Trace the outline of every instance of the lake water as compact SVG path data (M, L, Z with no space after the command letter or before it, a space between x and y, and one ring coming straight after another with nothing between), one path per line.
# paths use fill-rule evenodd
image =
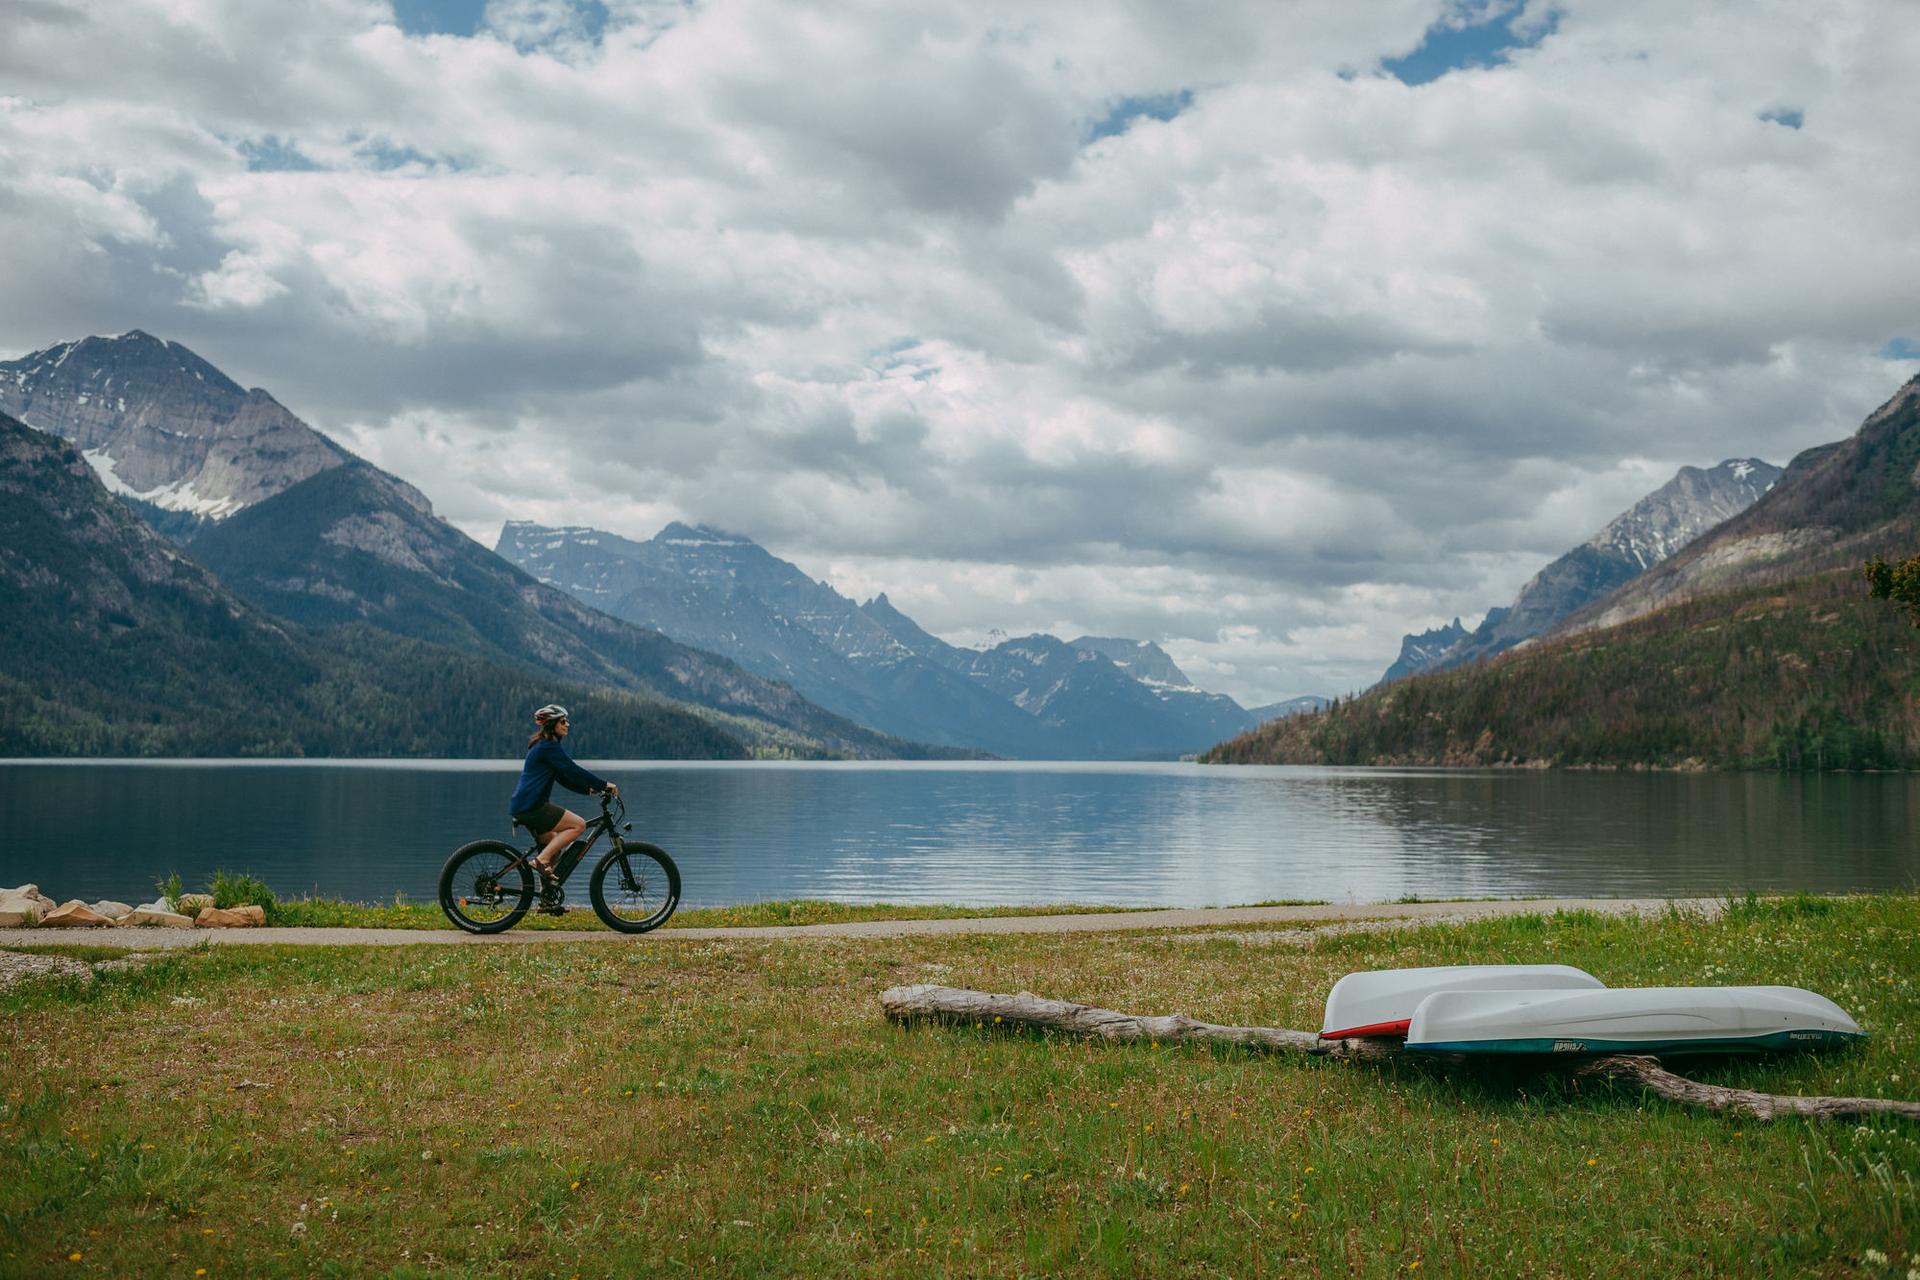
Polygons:
M637 833L670 849L682 867L690 906L815 896L852 902L1238 904L1285 898L1369 901L1419 896L1717 894L1755 890L1836 891L1912 887L1920 877L1920 775L1698 775L1215 767L1180 764L748 764L593 762L593 769L621 783ZM360 900L434 900L440 863L463 841L507 835L506 806L518 761L350 762L83 762L0 763L0 886L35 882L54 897L143 901L169 870L198 888L216 867L257 874L284 895L320 894ZM585 876L576 875L570 896L585 901Z

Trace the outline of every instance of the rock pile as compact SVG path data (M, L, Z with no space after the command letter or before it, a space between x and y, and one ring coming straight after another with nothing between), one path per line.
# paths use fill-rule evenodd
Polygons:
M60 904L40 892L37 885L28 884L14 889L0 888L0 928L44 927L67 928L130 926L154 926L180 928L260 927L266 923L264 909L258 906L217 908L208 894L185 894L173 900L162 897L139 907L107 899L89 904L77 898Z

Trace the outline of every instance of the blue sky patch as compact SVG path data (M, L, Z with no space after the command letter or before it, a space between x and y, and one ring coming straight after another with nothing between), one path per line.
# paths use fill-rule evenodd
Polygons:
M1514 50L1534 47L1557 29L1559 13L1549 13L1545 22L1525 37L1514 33L1513 24L1522 14L1519 5L1498 13L1490 4L1477 14L1456 12L1430 27L1420 45L1401 59L1382 59L1381 68L1409 86L1424 85L1456 69L1493 67L1508 62Z
M409 35L441 34L470 37L478 33L483 23L485 5L484 0L392 0L399 27Z
M1798 109L1777 108L1760 113L1761 120L1782 125L1795 130L1802 128L1804 120L1804 112Z
M471 166L455 158L426 153L409 146L398 146L382 140L373 140L356 146L356 155L376 169L389 170L412 166L417 166L458 172Z
M269 135L256 139L242 139L237 146L247 162L249 172L305 172L318 171L321 166L298 151L292 143L273 135Z
M392 0L398 26L409 35L443 34L471 38L485 29L485 0ZM586 35L598 41L608 24L609 12L602 0L573 0L572 6L583 21Z
M1093 125L1088 137L1089 142L1125 133L1135 120L1145 117L1161 121L1171 121L1192 104L1192 90L1183 89L1178 92L1160 95L1120 98L1107 115Z
M1879 357L1886 360L1920 360L1920 343L1908 337L1896 337L1889 340L1878 352Z

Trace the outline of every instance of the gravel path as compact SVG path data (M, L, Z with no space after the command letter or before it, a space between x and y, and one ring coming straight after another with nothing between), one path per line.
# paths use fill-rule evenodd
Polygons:
M1283 929L1274 939L1306 932L1298 926L1359 921L1447 922L1578 909L1613 914L1659 914L1672 905L1713 912L1722 905L1718 899L1577 898L1415 903L1340 904L1184 909L1139 912L963 919L877 921L799 926L667 929L635 938L600 930L513 930L486 938L456 931L364 928L166 929L162 928L0 929L0 948L28 945L75 944L147 950L200 944L391 945L528 945L562 942L640 943L692 941L890 938L916 936L1106 932L1208 928Z

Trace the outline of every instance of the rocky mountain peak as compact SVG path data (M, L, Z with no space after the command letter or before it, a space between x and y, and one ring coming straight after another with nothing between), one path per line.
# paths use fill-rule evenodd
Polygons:
M688 524L676 521L668 524L656 536L654 541L677 546L729 548L758 545L749 538L705 524Z
M1611 597L1567 619L1561 634L1572 634L1626 622L1681 599L1761 581L1858 565L1867 555L1902 553L1913 545L1920 522L1920 378L1914 378L1869 416L1851 437L1798 453L1764 496Z
M1701 536L1749 508L1774 487L1784 470L1758 458L1730 458L1711 468L1682 466L1672 479L1628 508L1586 541L1548 564L1522 587L1509 607L1493 609L1472 633L1463 632L1457 618L1452 627L1404 638L1401 654L1381 682L1489 658L1549 632L1566 619L1674 556Z
M0 365L0 409L77 445L111 491L166 511L220 519L351 457L346 451L306 425L262 390L246 390L189 348L137 329L112 337L95 336L62 343Z
M1712 468L1682 467L1671 480L1630 507L1589 540L1588 546L1618 555L1642 571L1666 559L1695 538L1751 505L1779 479L1783 469L1756 458L1737 458L1724 461Z
M1114 637L1082 636L1069 642L1074 648L1088 650L1102 654L1135 679L1156 689L1197 690L1196 686L1164 650L1154 642Z

